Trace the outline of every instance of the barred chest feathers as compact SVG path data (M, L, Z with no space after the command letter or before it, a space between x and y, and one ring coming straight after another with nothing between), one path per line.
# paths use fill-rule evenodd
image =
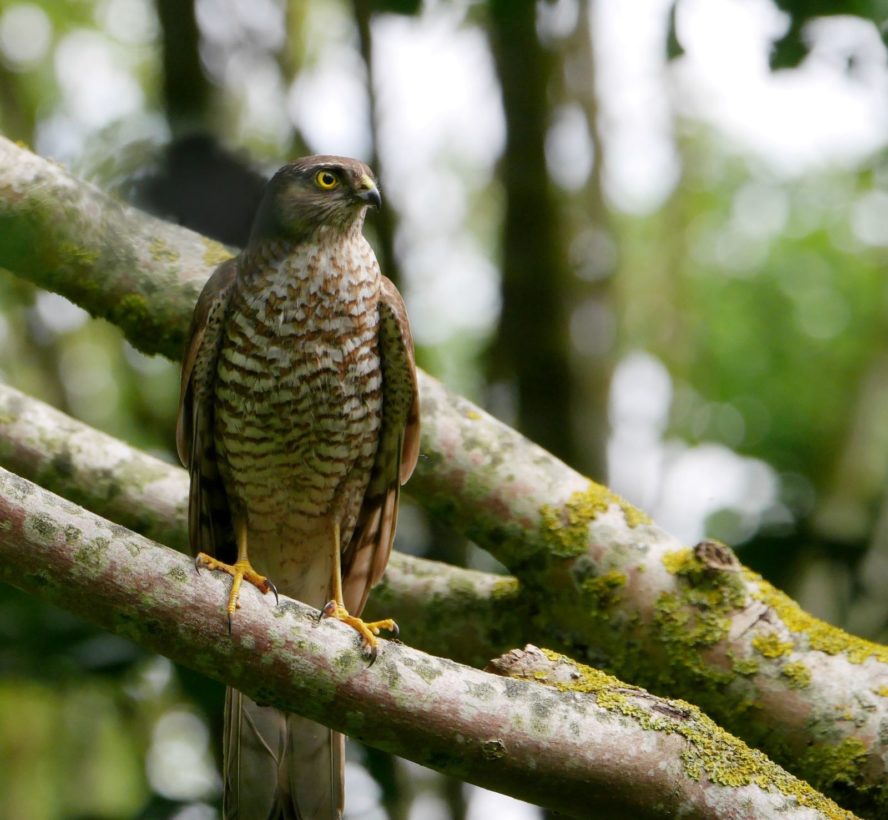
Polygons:
M336 510L341 497L355 495L347 480L350 473L369 474L375 453L381 421L381 370L377 343L380 273L369 243L358 233L346 241L322 242L281 253L280 246L261 249L263 258L250 260L233 296L222 339L216 385L216 443L227 457L226 484L247 509L261 511L269 505L283 503L292 511L313 517L338 512L338 518L352 519L358 510Z

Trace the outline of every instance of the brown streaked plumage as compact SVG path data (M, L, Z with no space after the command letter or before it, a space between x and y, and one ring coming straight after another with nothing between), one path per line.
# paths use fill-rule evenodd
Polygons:
M380 274L374 254L361 233L367 207L380 201L371 171L359 161L315 155L284 166L269 183L244 252L220 266L206 284L195 309L183 366L177 436L179 456L190 471L189 528L191 547L201 562L236 575L228 608L233 615L241 576L267 591L266 575L281 591L354 625L375 656L375 633L392 622L365 625L358 619L371 588L384 573L395 531L400 488L415 468L419 445L418 397L412 342L403 301L392 283ZM309 721L258 705L230 689L226 698L224 812L226 819L296 818L324 820L340 817L342 808L343 737Z

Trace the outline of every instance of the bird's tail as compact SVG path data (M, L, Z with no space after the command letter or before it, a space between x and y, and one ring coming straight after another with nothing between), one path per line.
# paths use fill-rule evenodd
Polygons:
M238 691L228 688L226 695L224 738L223 820L341 820L344 800L344 736L316 723L271 707L260 706Z

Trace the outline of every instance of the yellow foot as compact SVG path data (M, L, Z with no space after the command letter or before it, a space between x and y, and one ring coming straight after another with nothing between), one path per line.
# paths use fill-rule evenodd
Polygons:
M396 639L399 634L399 629L394 620L388 619L371 622L365 622L361 618L350 615L348 611L333 599L326 604L321 613L321 617L332 617L350 626L360 634L362 639L362 652L370 658L370 666L375 662L378 652L378 644L377 637L382 629L393 633Z
M198 553L195 559L195 566L198 572L202 566L212 570L222 571L232 576L233 580L227 605L229 632L231 632L232 617L239 605L238 600L241 582L245 580L256 587L264 594L271 591L275 594L276 605L279 599L277 591L273 583L267 578L257 573L252 567L248 560L238 560L232 565L227 564L205 553Z

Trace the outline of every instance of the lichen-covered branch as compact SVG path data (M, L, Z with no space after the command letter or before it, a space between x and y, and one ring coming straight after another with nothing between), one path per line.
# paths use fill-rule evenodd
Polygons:
M618 674L653 690L692 699L720 723L861 813L885 817L888 807L888 649L852 637L813 618L757 576L742 569L725 547L706 543L693 550L675 540L635 508L579 474L424 374L421 378L424 455L408 490L417 500L488 549L515 574L534 603L536 641L607 665ZM201 240L120 206L51 165L0 139L0 265L61 292L119 323L130 340L143 350L174 355L189 318L195 285L178 283L178 268L196 277L210 273L210 260L185 251ZM167 249L181 236L180 256L124 253L140 236L145 243L155 230ZM57 224L65 203L77 202L77 235ZM36 263L10 234L20 231L40 248ZM121 312L114 307L123 295L141 309ZM163 333L148 305L161 305ZM88 238L87 253L70 244L76 237ZM35 195L28 186L35 177L42 181Z
M4 384L0 384L0 465L112 521L160 543L187 552L187 514L188 476L184 470L148 455ZM403 625L405 639L418 648L480 667L491 657L528 640L527 600L523 599L515 579L455 567L393 552L384 582L373 591L368 607L369 619L392 617Z
M190 314L207 272L232 254L221 244L131 208L87 183L75 179L60 166L39 157L0 136L0 266L47 289L62 293L85 309L124 328L132 343L145 351L179 357L188 323L182 319Z
M316 610L285 598L278 606L253 588L244 589L231 636L223 612L227 580L212 572L197 574L187 558L91 513L5 470L0 470L0 581L10 583L194 669L229 684L258 700L317 720L371 744L446 773L578 817L587 817L591 805L601 817L667 818L676 816L758 818L763 816L849 818L854 817L722 731L692 707L662 701L592 670L584 670L594 686L565 691L524 680L506 679L386 641L375 665L362 658L355 632L331 620L318 622Z
M186 472L134 448L4 384L0 384L0 466L32 481L98 514L162 544L187 552L187 525L188 477Z
M859 813L875 817L888 816L888 648L858 639L803 612L793 601L739 563L730 548L710 541L689 549L649 520L647 516L603 487L582 476L428 377L421 381L425 461L410 487L411 494L502 560L540 607L535 622L542 644L607 665L615 674L652 690L691 700L718 722Z
M650 758L650 767L656 767L659 760L671 757L662 744L673 735L680 738L683 772L696 781L704 775L707 781L736 787L763 786L795 798L796 803L831 816L843 817L854 816L836 806L817 793L812 797L810 785L787 774L757 750L750 749L745 743L725 732L696 707L688 703L658 697L641 688L629 685L596 669L578 663L567 657L528 644L524 649L514 649L489 663L485 670L514 679L531 681L551 687L558 691L575 693L578 697L593 699L596 707L612 714L630 718L640 731L630 756ZM714 791L706 801L716 817L733 817L736 810L732 799L718 805L725 792ZM777 803L769 807L761 801L761 794L752 793L749 800L757 806L752 812L761 817L772 817L783 813ZM655 739L643 737L644 731L652 729L658 733Z

